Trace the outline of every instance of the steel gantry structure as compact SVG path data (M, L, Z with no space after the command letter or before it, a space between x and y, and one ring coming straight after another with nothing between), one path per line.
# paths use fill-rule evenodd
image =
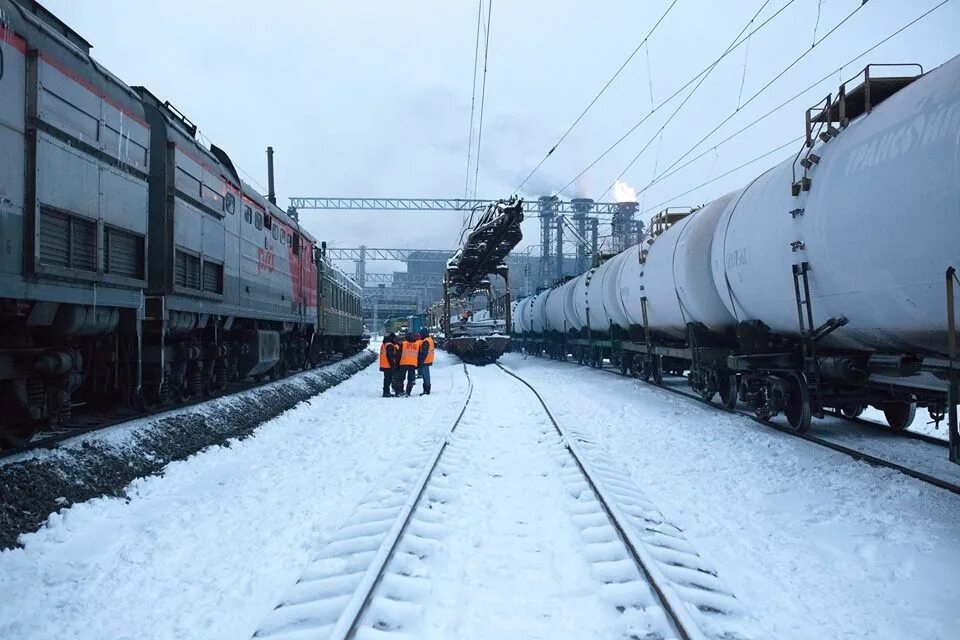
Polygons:
M538 286L545 286L567 274L580 274L600 259L599 232L599 216L604 216L610 227L610 250L616 253L638 242L644 228L643 223L634 219L638 207L636 202L597 202L587 198L575 198L569 201L561 201L556 195L523 201L524 217L540 218L540 258L537 273ZM291 210L302 209L337 211L432 211L465 213L480 210L492 202L484 199L366 198L294 197L290 199ZM333 259L354 261L357 281L367 283L366 260L409 261L412 254L418 261L445 260L453 255L453 250L384 249L360 247L347 249L329 248L328 253ZM576 248L575 259L569 262L563 248L565 243L574 243Z
M289 204L296 209L329 210L337 210L341 211L354 210L438 211L465 212L486 207L493 199L436 199L414 198L339 198L317 197L292 197ZM614 215L620 210L620 202L592 203L592 212L601 215ZM579 213L575 201L565 202L557 199L556 210L552 213L563 214ZM538 200L524 200L523 209L525 215L530 214L534 217L540 212Z

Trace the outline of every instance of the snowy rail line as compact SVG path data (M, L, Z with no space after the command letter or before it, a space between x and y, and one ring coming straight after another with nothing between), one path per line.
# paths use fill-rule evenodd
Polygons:
M611 466L602 446L559 425L534 387L507 369L464 367L472 383L465 404L451 427L422 440L417 453L395 465L384 484L364 501L351 519L327 543L260 626L254 637L281 640L300 638L367 638L395 632L400 637L469 637L476 631L500 629L518 637L598 637L703 639L760 637L755 621L684 537L639 491L627 473ZM526 386L505 402L503 394L506 375Z
M766 427L807 441L843 454L855 460L866 462L873 465L888 468L923 482L956 494L960 494L960 483L949 480L867 451L807 432L803 433L769 420L764 420L746 409L730 408L705 400L692 391L669 385L665 375L663 385L637 377L628 376L613 369L602 366L598 370L612 375L634 379L656 388L675 394L720 412L741 416ZM837 414L829 414L838 419L864 429L885 434L893 438L909 439L918 441L939 449L946 447L946 441L923 433L908 431L892 432L883 425L859 418L851 418ZM576 365L575 361L557 360L555 361Z

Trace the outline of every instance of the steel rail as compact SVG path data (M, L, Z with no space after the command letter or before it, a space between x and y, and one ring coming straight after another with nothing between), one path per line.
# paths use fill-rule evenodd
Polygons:
M888 468L923 482L951 492L960 495L960 486L929 474L863 451L806 433L802 433L788 427L765 420L750 412L740 409L729 409L721 405L715 404L693 393L648 381L638 377L625 375L613 369L601 367L598 369L623 378L633 379L658 389L664 390L695 401L717 410L747 418L757 423L786 434L791 435L846 455L856 460L860 460L876 466ZM913 437L924 440L931 437L920 434L905 435L905 431L899 433L905 437ZM882 429L882 425L863 420L872 428ZM844 420L859 423L861 419L853 420L841 415ZM576 366L582 366L572 361L562 360Z
M460 412L442 441L432 454L424 472L415 484L409 496L366 571L358 589L354 592L342 611L328 638L332 640L345 640L355 637L360 623L386 573L386 569L411 521L437 467L440 459L448 444L450 435L454 432L462 419L472 398L473 386L466 363L464 369L469 385L466 399Z
M699 627L691 618L686 610L686 606L669 587L663 587L666 580L641 541L633 532L632 528L622 525L625 519L616 503L610 500L603 486L597 483L588 471L583 455L575 438L571 438L560 425L537 390L525 379L497 362L497 367L526 386L537 398L553 426L562 439L564 444L604 511L611 525L617 532L633 560L660 601L666 614L677 631L679 637L685 640L699 640L705 637Z

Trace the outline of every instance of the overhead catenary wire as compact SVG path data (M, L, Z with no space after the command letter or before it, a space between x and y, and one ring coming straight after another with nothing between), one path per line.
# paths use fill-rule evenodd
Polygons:
M624 61L617 70L607 81L600 90L548 151L540 161L514 190L517 194L529 180L541 167L580 122L636 55L644 46L648 46L649 40L679 0L673 0L646 35ZM649 57L649 50L647 50L647 58L648 78L650 74ZM652 83L650 79L651 103L653 102Z
M729 170L698 185L682 193L677 194L652 207L647 208L639 212L639 215L660 209L671 202L725 177L782 150L787 147L797 144L805 139L805 135L801 135L786 142Z
M483 74L481 84L481 100L477 140L477 146L473 194L475 199L478 185L483 127L485 104L485 91L488 66L489 43L491 34L490 30L492 11L492 0L488 0L487 7L487 19L485 37Z
M698 160L715 151L724 144L737 137L795 101L813 89L831 78L836 74L857 61L927 17L946 4L951 0L942 0L942 1L890 34L886 36L846 62L842 64L794 95L706 150L678 166L667 169L642 188L638 190L638 194L642 194L653 186L667 179Z
M866 0L860 4L822 37L779 72L749 98L739 106L696 143L686 152L678 158L670 165L664 169L662 173L666 173L672 169L700 146L705 141L739 113L745 107L761 95L771 86L804 58L819 44L828 38L838 30L867 4ZM633 159L617 178L618 181L635 162L637 158ZM613 184L604 193L609 192Z
M480 33L482 21L482 12L483 0L478 0L478 10L475 43L475 54L473 66L473 73L470 120L469 126L467 164L465 176L464 191L464 199L468 197L469 189L470 173L472 158L472 146L474 134L474 126L476 95L476 89L477 73L479 58L479 51Z
M849 13L820 39L816 41L749 98L741 104L726 118L698 142L686 153L665 169L664 172L669 171L707 139L739 113L741 109L745 107L762 94L771 86L810 53L819 44L836 32L865 6L869 0L863 0L860 4ZM645 150L646 146L630 162L598 199L602 199L636 162ZM676 110L661 128L661 132L676 114Z
M582 176L622 143L651 117L672 101L712 69L724 58L742 45L750 36L755 35L797 0L789 0L775 12L731 48L692 77L687 82L645 115L608 147L573 178L557 191L555 195L558 195L575 183Z

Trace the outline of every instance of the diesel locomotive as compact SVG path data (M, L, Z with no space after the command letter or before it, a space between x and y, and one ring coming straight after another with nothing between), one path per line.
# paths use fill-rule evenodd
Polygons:
M76 406L157 405L219 393L234 379L280 377L290 371L313 366L333 353L349 354L362 347L361 289L326 260L324 247L289 214L241 180L228 154L220 147L199 143L196 126L180 111L145 88L127 85L90 57L91 44L35 1L0 0L0 245L0 446L26 443L37 430L66 419Z

